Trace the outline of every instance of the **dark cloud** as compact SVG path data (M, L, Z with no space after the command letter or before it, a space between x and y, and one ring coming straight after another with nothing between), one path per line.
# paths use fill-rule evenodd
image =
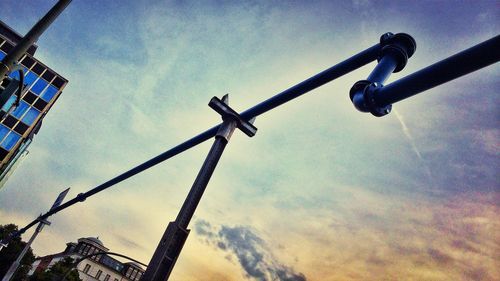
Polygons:
M196 233L201 234L199 235L211 237L215 234L210 229L211 227L209 223L203 220L197 220L196 224L195 225L195 229Z
M296 273L294 269L279 262L273 255L263 239L256 235L250 228L242 226L230 227L222 225L218 230L207 222L203 220L198 220L195 224L194 229L198 235L207 237L211 244L218 249L226 251L235 256L245 272L245 277L261 281L275 280L290 281L307 281L306 277L301 273Z
M122 244L128 248L144 249L145 248L134 241L129 239L128 238L121 235L115 233L114 237Z

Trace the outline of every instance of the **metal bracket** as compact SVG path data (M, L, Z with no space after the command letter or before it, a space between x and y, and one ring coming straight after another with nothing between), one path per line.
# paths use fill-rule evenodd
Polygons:
M378 106L375 102L374 95L377 90L383 87L383 85L377 82L369 83L371 82L366 80L362 80L355 83L350 92L351 99L357 110L364 112L369 112L373 115L377 117L381 117L390 113L393 105L389 105L382 107Z
M247 136L252 137L256 134L257 128L251 124L254 122L255 118L249 121L244 120L236 111L229 107L228 102L228 95L226 94L222 99L222 100L214 96L210 101L208 105L218 113L220 114L224 123L219 128L219 130L216 135L227 139L228 141L233 130L230 129L231 123L245 133Z
M369 112L378 117L386 115L391 112L392 106L390 104L382 107L377 105L374 98L376 91L383 87L384 81L393 73L401 71L406 65L408 60L414 53L416 49L416 42L410 35L403 33L394 34L389 32L382 35L380 39L380 44L382 48L379 55L378 64L366 80L361 80L355 83L350 90L350 98L356 109L362 112Z
M42 224L47 225L51 225L51 221L50 223L49 221L45 219L40 219L39 217L38 221Z

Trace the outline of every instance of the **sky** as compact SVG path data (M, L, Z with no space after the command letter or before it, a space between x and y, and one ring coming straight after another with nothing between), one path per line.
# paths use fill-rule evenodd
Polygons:
M366 78L375 66L374 62L256 118L257 135L251 139L237 130L228 144L190 225L191 233L169 280L500 280L500 259L499 110L500 69L498 63L395 104L391 114L380 118L356 111L350 101L348 91L355 82ZM404 70L390 76L388 83L499 34L500 26L500 5L498 1L147 1L74 1L39 40L36 57L70 81L44 122L29 149L30 153L0 191L0 224L14 223L22 227L49 208L61 190L71 186L68 199L88 190L221 122L219 115L207 106L211 97L229 93L231 107L240 112L377 43L383 32L410 33L417 41L417 50ZM63 251L66 243L82 237L98 237L109 249L148 263L168 222L173 221L213 141L210 140L49 218L53 225L44 229L32 246L37 256ZM0 19L23 35L56 1L1 0Z

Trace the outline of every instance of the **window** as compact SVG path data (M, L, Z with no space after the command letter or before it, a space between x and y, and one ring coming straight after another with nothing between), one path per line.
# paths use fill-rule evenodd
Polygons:
M16 79L19 81L20 79L19 71L17 70L13 70L15 71L11 71L11 74L10 72L9 77ZM23 73L25 74L27 72L27 68L25 67L23 67Z
M57 94L58 90L57 88L52 85L49 85L49 86L46 90L41 96L41 98L48 102Z
M88 264L86 264L83 270L84 273L88 273L90 269L91 266Z
M38 79L38 81L32 86L31 91L33 92L37 95L41 94L41 93L45 88L48 84L44 79Z
M34 59L26 55L21 61L22 65L23 65L28 68L31 68L34 64L35 63Z
M20 79L19 72L20 71L15 70L17 71L12 71L9 75L9 77L14 78L18 80Z
M32 69L36 74L40 75L44 72L45 68L45 67L38 62L38 63L33 66Z
M24 116L22 120L25 124L30 125L33 123L40 113L39 111L32 107L28 110L28 111Z
M109 281L109 280L111 276L110 276L108 273L104 279L104 281Z
M28 110L29 106L26 102L22 101L21 101L14 111L13 111L11 115L12 115L18 119Z
M4 137L8 134L10 130L6 127L4 125L0 124L0 142L2 141Z
M18 134L11 131L4 140L0 146L7 150L11 150L17 143L19 141L20 137Z
M4 105L2 108L3 111L8 112L8 111L13 104L17 98L15 95L12 95Z
M99 269L95 277L97 279L99 279L102 274L102 271L100 270Z
M132 269L133 268L129 267L126 272L126 276L127 278L131 276L132 270Z
M90 246L86 244L85 245L83 249L83 253L82 251L83 255L87 255L89 252L89 250Z
M35 75L32 71L28 72L25 76L24 80L24 84L27 86L31 85L37 78L36 73Z

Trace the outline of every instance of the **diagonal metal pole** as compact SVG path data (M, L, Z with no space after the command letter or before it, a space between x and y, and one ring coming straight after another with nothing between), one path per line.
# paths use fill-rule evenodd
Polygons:
M4 57L0 63L0 80L4 78L4 76L8 74L19 60L26 52L32 44L36 42L41 35L52 23L69 4L72 0L60 0L36 23L13 49Z
M14 275L21 263L22 258L23 258L31 246L31 245L35 239L42 230L45 223L41 222L40 222L37 227L35 231L27 243L16 259L11 265L6 273L2 279L2 281L10 281L13 277Z
M227 94L222 101L214 97L208 105L222 115L223 121L216 134L214 142L198 174L186 199L181 208L175 221L169 223L155 251L144 275L142 280L155 281L164 281L168 279L190 231L187 227L199 203L209 181L222 154L232 134L236 128L240 129L246 134L251 137L255 134L257 129L249 122L242 119L240 115L230 108L227 104Z
M377 59L382 45L378 43L371 47L335 65L264 101L256 105L241 113L240 116L245 120L249 120L288 102L294 99L357 69ZM32 227L37 224L39 219L46 219L52 215L73 205L84 201L89 197L144 171L189 149L215 136L218 130L221 125L219 124L154 157L139 165L99 185L84 193L80 193L77 197L70 200L58 207L44 214L31 222L17 232L12 234L12 237L16 237L22 234Z

